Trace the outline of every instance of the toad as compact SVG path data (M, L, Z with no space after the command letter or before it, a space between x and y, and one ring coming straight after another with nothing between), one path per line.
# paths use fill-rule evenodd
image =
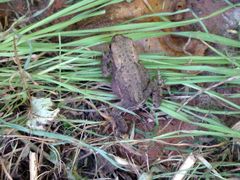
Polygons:
M113 91L121 100L119 106L129 110L135 110L139 108L152 93L155 106L159 105L160 97L160 92L156 81L151 81L149 75L147 71L144 67L139 61L138 54L131 39L122 35L115 35L112 39L109 52L103 55L102 66L102 72L105 77L111 76L112 78L111 86ZM117 129L121 133L126 133L128 128L126 123L121 115L121 111L116 109L111 112Z

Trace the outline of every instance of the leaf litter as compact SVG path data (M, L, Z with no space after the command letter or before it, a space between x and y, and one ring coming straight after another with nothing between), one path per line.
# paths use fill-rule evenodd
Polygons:
M50 126L55 120L56 122L56 118L60 110L60 109L56 108L58 109L51 110L53 103L51 99L52 98L41 98L31 97L31 102L30 100L31 106L27 123L27 126L30 128L40 130L46 130L47 125L49 125Z

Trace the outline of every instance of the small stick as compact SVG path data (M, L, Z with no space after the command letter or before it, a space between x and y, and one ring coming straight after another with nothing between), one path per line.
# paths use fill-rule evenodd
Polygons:
M199 90L196 94L192 96L186 101L182 104L182 106L176 111L178 112L186 105L195 98L199 95L203 93L219 86L224 84L225 83L236 80L240 78L240 76L234 76L232 77L231 77L222 81L217 83L210 86L205 89L203 89Z
M29 159L30 163L29 166L30 176L30 180L37 180L37 175L38 177L37 172L37 163L38 165L37 160L37 154L34 152L30 151L29 155Z

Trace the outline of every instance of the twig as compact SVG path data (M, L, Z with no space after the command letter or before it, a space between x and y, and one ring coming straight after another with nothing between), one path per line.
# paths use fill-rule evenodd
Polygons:
M15 35L13 39L14 53L15 58L14 56L14 62L17 64L19 72L20 78L22 81L23 85L23 89L26 90L27 88L27 83L25 77L25 73L21 65L21 64L17 51L16 40Z
M30 151L29 156L29 162L30 160L29 166L30 176L30 180L37 180L37 173L38 175L37 170L37 163L38 165L37 160L37 154L34 152Z
M198 91L195 95L191 97L182 104L182 106L176 111L178 112L186 105L195 98L199 95L203 93L219 86L227 82L229 82L235 80L240 79L240 76L235 76L231 77L220 82L212 85L206 88L207 89L202 89Z

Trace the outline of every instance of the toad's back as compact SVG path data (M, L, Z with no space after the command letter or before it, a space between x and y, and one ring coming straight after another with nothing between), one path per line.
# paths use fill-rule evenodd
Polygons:
M127 66L133 62L138 63L138 54L135 48L132 40L128 38L121 35L117 35L113 37L111 45L111 50L113 61L113 62L116 66L118 69L124 66Z
M144 67L140 64L138 59L138 55L133 44L132 40L120 35L118 35L113 38L111 45L111 49L113 65L114 68L113 83L112 83L114 91L121 97L123 103L122 105L126 107L136 106L138 104L142 102L145 98L143 93L148 83L149 79L148 75Z

